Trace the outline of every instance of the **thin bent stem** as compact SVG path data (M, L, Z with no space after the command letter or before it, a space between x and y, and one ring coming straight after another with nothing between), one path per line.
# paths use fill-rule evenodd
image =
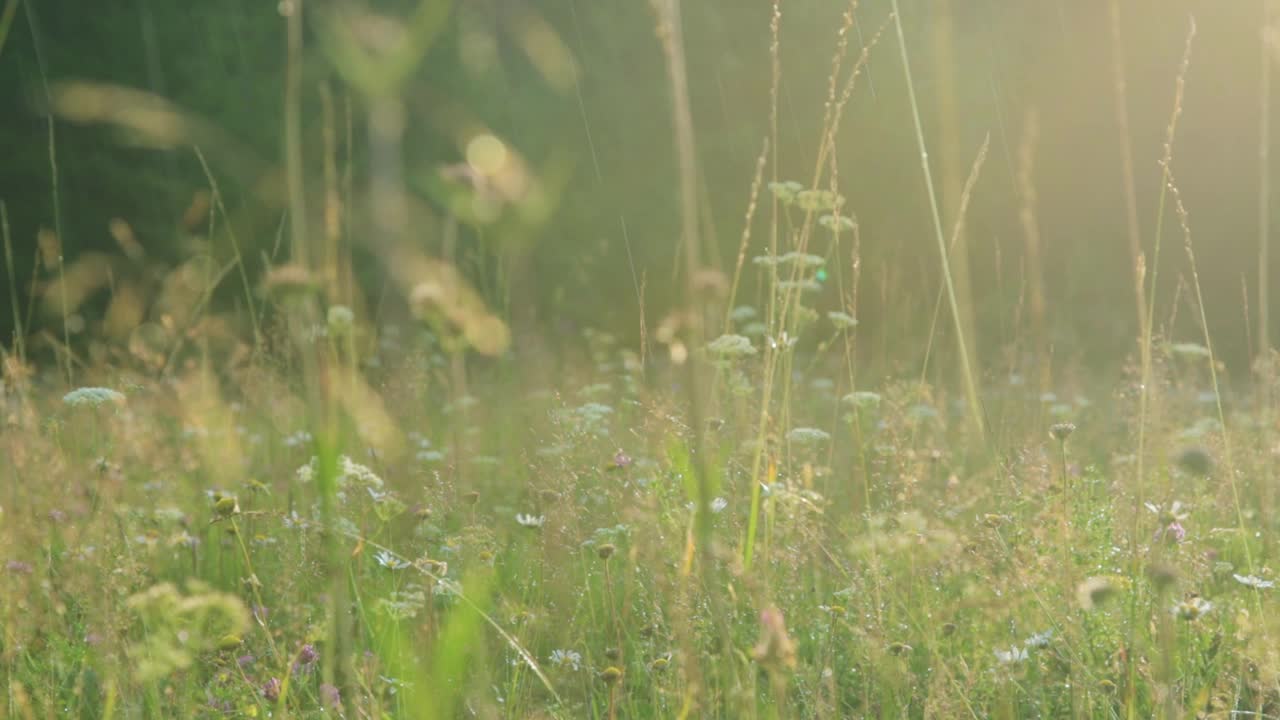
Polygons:
M902 26L898 0L892 0L893 19L899 44L922 169L924 176L946 289L960 354L967 398L972 421L982 441L986 441L985 426L960 310L957 300L936 194L928 159L928 155L910 67L908 53Z

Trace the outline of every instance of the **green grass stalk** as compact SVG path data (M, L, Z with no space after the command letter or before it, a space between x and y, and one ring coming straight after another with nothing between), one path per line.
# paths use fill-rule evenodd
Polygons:
M898 0L892 0L891 4L909 98L922 171L924 176L945 285L962 365L963 380L973 428L982 442L986 441L985 424L970 355L966 341L961 311L957 299L937 200L911 71L907 46L902 26Z

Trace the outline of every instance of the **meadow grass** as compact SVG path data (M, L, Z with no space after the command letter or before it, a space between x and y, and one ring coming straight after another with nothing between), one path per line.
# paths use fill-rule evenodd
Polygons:
M1155 262L1148 284L1135 217L1129 217L1137 303L1136 355L1118 378L1050 366L1042 307L1035 311L1033 353L974 345L950 267L989 146L984 141L950 219L939 215L919 109L912 118L942 271L933 308L935 330L945 295L952 333L931 330L920 373L870 377L858 358L908 350L864 347L859 333L860 227L839 187L837 127L872 51L892 22L910 88L909 54L897 8L851 59L854 2L839 26L813 176L803 183L778 175L781 3L773 3L771 127L754 168L733 277L709 270L698 222L697 171L677 0L653 0L671 89L681 208L683 301L654 328L641 323L639 348L602 329L557 330L545 344L518 342L451 262L423 260L396 243L407 227L397 80L417 64L443 21L424 3L404 48L380 72L331 17L317 31L352 62L347 80L364 91L376 148L372 226L403 312L364 312L351 280L352 158L339 159L338 105L324 86L323 195L305 193L299 75L302 2L289 18L285 190L292 263L274 266L256 293L213 171L196 149L211 188L207 234L229 239L229 259L179 268L200 286L164 343L131 342L81 359L67 340L52 364L36 367L23 342L4 352L0 444L0 718L342 717L357 718L1193 718L1280 717L1280 616L1276 604L1274 376L1231 380L1215 352L1197 272L1190 218L1173 176L1175 132L1193 41L1188 37L1161 162L1157 254L1168 197L1183 234L1201 342L1172 342L1157 323ZM250 337L230 342L210 330L212 292L235 271ZM1039 248L1029 132L1018 187L1027 246ZM43 269L60 277L62 336L68 340L67 267L59 253ZM1113 36L1120 124L1127 127L1119 30ZM305 216L320 206L325 247L310 247ZM815 290L835 286L841 309L819 311ZM5 204L0 202L9 277L14 277ZM757 213L769 227L766 241L751 242Z
M703 451L715 473L706 553L697 552L694 434L671 387L684 373L641 368L636 354L598 331L567 343L580 351L556 387L529 386L510 360L476 371L470 395L442 404L449 362L425 329L384 330L366 373L403 437L377 448L347 419L324 449L298 383L265 360L221 378L194 370L160 381L120 367L95 371L102 386L59 396L43 378L5 395L2 610L6 717L358 716L363 717L984 717L1227 716L1234 710L1273 713L1280 670L1273 582L1273 439L1251 399L1227 394L1222 417L1212 399L1209 353L1200 345L1169 345L1152 363L1160 400L1148 421L1150 501L1132 518L1138 392L1079 387L1048 396L1016 377L986 387L998 457L973 442L962 397L913 381L854 389L818 361L794 380L792 426L766 427L755 561L741 562L751 509L760 356L755 340L741 335L700 348L719 372ZM332 507L323 510L319 476L332 463ZM1230 424L1233 469L1228 471L1221 418ZM347 599L333 605L335 575Z

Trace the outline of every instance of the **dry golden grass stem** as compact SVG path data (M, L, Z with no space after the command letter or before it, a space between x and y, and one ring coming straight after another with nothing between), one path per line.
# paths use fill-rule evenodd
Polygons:
M989 151L990 137L988 133L972 164L959 200L958 211L948 248L949 253L956 247L957 241L961 234L974 187L979 178ZM941 309L945 288L940 287L936 296L921 375L920 383L925 384L937 324Z
M761 150L757 158L755 172L749 193L748 203L744 216L743 227L734 271L727 299L722 331L727 333L731 328L731 317L739 288L751 235L752 226L758 203L759 193L763 183L763 176L770 146L768 136L763 141Z

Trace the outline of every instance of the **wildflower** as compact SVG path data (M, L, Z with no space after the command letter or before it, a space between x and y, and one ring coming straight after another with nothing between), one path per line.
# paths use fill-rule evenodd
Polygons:
M322 705L326 708L333 710L338 710L341 706L341 698L339 689L334 685L327 683L322 683L319 687L319 693Z
M476 491L468 491L462 495L462 498L465 503L469 505L475 505L480 497L480 493Z
M125 395L115 390L101 387L82 387L63 395L63 402L72 407L82 406L97 407L108 403L123 404L126 399Z
M380 608L390 616L393 620L400 621L412 619L420 612L427 602L427 597L421 585L410 584L403 590L390 592L389 597L381 599L378 604Z
M806 428L802 427L793 429L787 433L786 437L788 441L800 445L817 445L830 439L830 434L822 430L815 428Z
M227 495L215 494L215 501L213 507L215 521L228 518L232 516L240 513L237 498L232 495Z
M855 222L852 218L836 214L824 214L818 219L819 224L828 229L834 232L848 231L853 230L856 226Z
M217 640L217 647L219 650L226 651L234 650L242 644L242 638L238 635L234 633L228 633Z
M838 311L828 312L827 317L836 328L841 329L848 329L856 326L858 323L857 319L846 313Z
M983 514L982 521L986 526L994 529L999 527L1009 521L1010 519L1007 515L990 513Z
M419 451L415 456L419 462L428 463L437 463L443 461L445 457L444 453L438 450L429 449Z
M768 188L781 203L790 204L795 201L797 194L803 190L803 185L795 181L776 182L777 181L768 183Z
M806 268L819 267L826 264L826 259L821 256L793 251L791 251L778 258L778 264L791 264Z
M634 460L622 450L620 448L614 455L612 459L612 465L610 469L623 469L631 465Z
M1174 343L1169 346L1169 350L1174 354L1189 358L1195 358L1199 357L1206 358L1210 358L1210 351L1205 347L1196 343L1188 342L1186 343Z
M23 561L15 560L8 560L5 565L5 570L13 574L20 574L25 575L31 573L33 569L31 564Z
M901 656L908 655L914 649L908 644L896 642L889 645L887 649L890 654L896 656Z
M427 574L441 576L447 575L448 571L448 563L444 561L432 559L424 556L415 562L414 565ZM483 560L486 553L493 554L486 550L480 552L480 556Z
M1010 647L1008 650L996 649L994 653L998 661L1003 664L1015 664L1025 661L1029 658L1029 654L1026 648L1020 648L1015 645Z
M802 210L808 211L833 210L841 206L845 199L831 190L801 190L795 194L795 204Z
M782 280L777 283L777 288L784 291L789 290L798 290L812 292L817 292L821 290L821 284L814 280L803 279L794 281L788 280Z
M614 412L612 407L603 403L593 402L589 402L573 410L575 414L585 421L592 422L597 422L602 421Z
M1157 516L1162 524L1168 524L1177 523L1190 517L1189 509L1181 502L1175 500L1167 506L1156 505L1150 502L1144 503L1145 507L1151 512Z
M337 479L338 487L345 487L355 481L367 487L380 488L384 486L384 481L368 467L353 461L347 456L343 455L339 457L340 474Z
M1043 648L1049 645L1053 636L1053 630L1050 629L1043 632L1034 634L1027 639L1024 643L1024 647L1029 648Z
M796 665L796 649L794 641L788 635L782 613L775 607L768 607L760 613L761 634L758 642L752 651L752 658L767 669L774 670L785 668L790 669Z
M400 570L409 567L410 563L400 558L393 553L387 550L379 550L375 555L376 561L382 566L392 570Z
M310 643L302 645L298 653L297 658L293 665L293 671L307 670L314 666L319 659L319 655L314 645Z
M299 661L306 665L314 664L319 658L318 652L313 644L309 643L303 645L299 652Z
M710 509L713 514L718 514L727 508L728 503L726 499L722 497L715 497L710 504Z
M275 702L279 700L282 685L281 681L277 678L272 677L261 686L261 693L264 698L270 702Z
M843 402L852 405L856 408L861 409L869 409L877 407L881 401L881 396L875 392L865 391L857 391L847 395L842 398Z
M518 524L524 527L532 529L539 529L543 527L546 521L546 517L541 515L535 516L530 514L518 513L515 517Z
M1194 621L1211 611L1213 607L1212 603L1197 596L1193 596L1175 605L1172 609L1172 613L1177 617L1183 620L1190 621Z
M555 649L550 656L550 661L553 666L557 668L564 669L568 668L576 671L580 670L582 659L580 653L572 650Z
M1051 426L1049 431L1051 436L1060 442L1065 442L1070 435L1077 429L1073 423L1067 422L1056 423Z
M742 357L756 354L756 350L749 339L741 335L727 334L721 336L708 344L708 349L717 355L724 358L735 357Z
M667 653L656 658L650 663L649 667L651 671L656 673L665 670L669 665L671 661L671 653Z
M313 439L311 434L305 430L300 430L285 437L283 442L286 447L304 447L310 445Z
M1266 580L1252 575L1244 576L1237 574L1233 574L1234 579L1238 582L1249 587L1256 589L1264 589L1273 588L1275 584L1274 581Z
M623 678L623 671L615 666L609 666L599 673L600 679L608 685L615 685Z
M607 560L613 555L616 549L613 544L606 543L597 547L597 555L602 559Z
M249 667L256 662L256 658L252 654L246 653L236 658L237 665L242 668Z
M328 328L331 334L341 337L347 334L351 330L354 325L354 314L350 308L344 305L335 305L328 308L327 317Z

